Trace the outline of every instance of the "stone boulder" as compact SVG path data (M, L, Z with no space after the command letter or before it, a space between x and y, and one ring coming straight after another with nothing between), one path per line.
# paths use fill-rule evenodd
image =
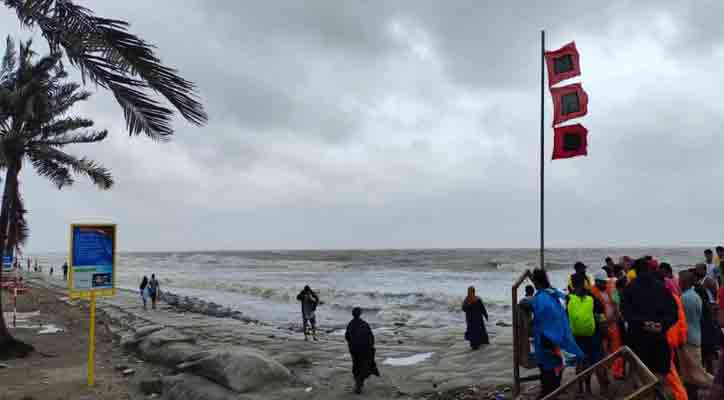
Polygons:
M213 382L201 377L189 374L181 374L177 375L164 377L162 381L163 390L162 391L164 400L241 400L246 398L243 396Z
M252 392L271 384L279 384L291 381L291 375L288 369L281 364L265 354L255 349L244 347L229 347L231 348L210 351L203 356L194 361L187 362L179 365L178 369L184 372L188 372L205 377L225 387L240 393Z
M145 348L145 351L140 352L140 356L144 359L150 362L163 365L170 368L175 369L180 364L192 360L206 353L198 347L189 343L179 342L181 343L169 343L162 346Z

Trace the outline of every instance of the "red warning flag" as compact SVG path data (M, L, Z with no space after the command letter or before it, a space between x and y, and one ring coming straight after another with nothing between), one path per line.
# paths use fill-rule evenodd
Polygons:
M570 42L558 50L545 52L545 58L548 74L548 81L549 87L554 85L559 82L580 75L581 71L579 61L579 54L574 42Z
M586 92L582 88L581 83L575 83L564 86L552 88L550 90L553 101L554 109L553 127L563 122L586 115L587 113L588 97Z
M554 135L553 160L587 155L587 130L581 123L554 128Z

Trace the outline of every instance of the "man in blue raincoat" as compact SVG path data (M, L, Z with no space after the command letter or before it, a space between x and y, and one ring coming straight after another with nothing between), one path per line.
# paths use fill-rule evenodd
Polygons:
M545 271L537 268L532 274L532 280L537 291L532 298L526 299L521 303L531 309L534 316L533 320L534 356L541 373L541 392L538 398L543 398L560 387L564 363L561 349L573 355L580 360L586 357L576 343L572 335L566 311L560 302L566 297L561 291L551 287L549 280Z

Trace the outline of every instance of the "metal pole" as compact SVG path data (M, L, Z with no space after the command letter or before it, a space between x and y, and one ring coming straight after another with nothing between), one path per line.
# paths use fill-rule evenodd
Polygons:
M89 335L89 348L88 359L87 382L88 386L94 386L95 380L95 368L94 364L95 342L96 306L96 295L95 291L91 291L90 306Z
M544 158L544 130L544 91L545 69L545 31L541 30L541 76L540 97L541 101L540 106L540 268L545 270L544 257L545 242L544 237Z

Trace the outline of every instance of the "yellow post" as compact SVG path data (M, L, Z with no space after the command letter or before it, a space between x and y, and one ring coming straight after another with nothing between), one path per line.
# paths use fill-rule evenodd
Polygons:
M90 306L89 336L89 343L88 366L88 372L87 376L88 386L94 386L94 363L95 341L95 323L96 301L96 295L94 291L91 291Z

